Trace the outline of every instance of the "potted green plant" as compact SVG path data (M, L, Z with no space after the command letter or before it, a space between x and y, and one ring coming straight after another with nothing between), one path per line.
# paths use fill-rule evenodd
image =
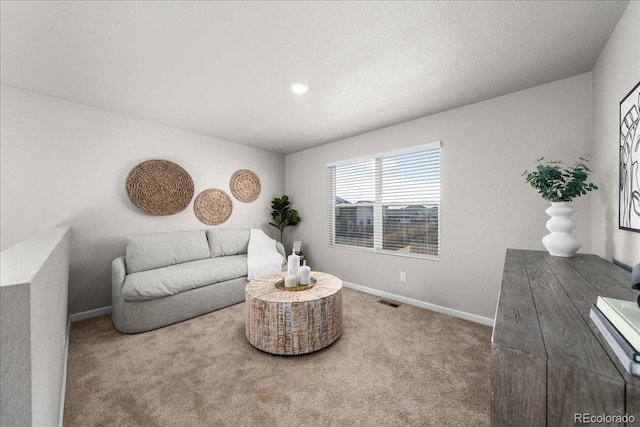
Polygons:
M578 160L573 167L563 167L563 161L547 161L543 163L544 158L537 159L538 165L535 170L530 172L526 170L523 174L527 182L541 194L544 199L553 202L569 202L576 198L586 194L588 192L599 188L592 183L586 183L588 176L591 171L586 164L590 156L586 155Z
M280 242L283 243L283 233L285 228L289 226L295 226L302 220L298 214L297 210L290 208L290 202L289 198L286 194L281 197L274 198L271 203L272 210L271 214L273 221L268 224L280 230Z
M537 159L538 164L533 172L527 170L522 174L527 182L541 194L543 198L551 203L551 207L547 208L545 212L552 218L546 222L546 227L551 232L542 239L544 245L550 254L555 256L570 257L580 248L581 242L569 233L575 228L575 222L569 217L576 211L571 204L572 200L598 188L595 184L586 181L591 171L587 165L590 156L586 155L578 160L572 167L565 167L562 161L549 161L543 162L544 158Z

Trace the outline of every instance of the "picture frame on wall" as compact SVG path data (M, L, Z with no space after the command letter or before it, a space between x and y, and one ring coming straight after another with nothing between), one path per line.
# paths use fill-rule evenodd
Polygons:
M620 125L619 154L619 229L636 232L640 232L640 126L639 122L640 114L640 81L635 86L620 102L619 121Z

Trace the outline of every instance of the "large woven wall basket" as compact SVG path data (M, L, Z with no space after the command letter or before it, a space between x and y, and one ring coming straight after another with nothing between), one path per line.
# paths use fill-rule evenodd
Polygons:
M167 160L148 160L137 165L131 170L126 179L126 189L128 197L134 205L149 215L162 216L175 214L185 209L192 200L194 193L194 184L192 178L182 167L175 163Z
M197 218L203 223L209 225L217 225L226 222L232 213L233 207L232 201L228 194L222 190L218 189L207 189L199 193L194 202L194 211Z

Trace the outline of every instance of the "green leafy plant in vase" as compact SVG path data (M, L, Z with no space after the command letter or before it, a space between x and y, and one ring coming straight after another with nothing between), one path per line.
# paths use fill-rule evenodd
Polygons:
M573 167L563 167L563 161L548 161L543 163L544 158L537 159L538 165L535 170L530 172L526 170L523 174L527 182L541 194L544 199L553 202L569 202L576 198L586 194L588 192L599 188L592 183L586 183L588 176L591 171L586 164L590 156L586 155L578 160Z
M283 243L283 233L285 228L289 226L296 226L301 220L297 210L290 208L290 201L288 195L282 195L284 196L274 198L271 203L272 210L271 214L273 221L268 224L280 230L280 242Z
M599 188L594 184L587 181L589 174L592 170L588 168L587 163L590 157L588 154L578 160L572 167L565 167L562 161L549 161L543 162L544 158L537 159L538 164L533 172L527 170L522 174L527 182L542 195L544 199L551 202L551 206L545 212L552 218L547 221L546 226L550 233L541 240L549 253L554 256L572 257L581 245L580 241L570 234L575 228L575 222L569 217L575 212L575 208L570 204L572 200Z

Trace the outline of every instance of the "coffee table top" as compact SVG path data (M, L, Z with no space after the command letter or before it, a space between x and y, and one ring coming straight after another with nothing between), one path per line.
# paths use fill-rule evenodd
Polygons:
M316 300L325 298L338 292L342 287L342 281L337 277L327 273L312 271L310 276L316 280L315 285L306 290L298 291L292 291L280 289L275 286L275 282L283 277L285 273L280 273L259 278L253 280L248 283L245 289L246 294L253 298L265 301L274 302L303 302Z

